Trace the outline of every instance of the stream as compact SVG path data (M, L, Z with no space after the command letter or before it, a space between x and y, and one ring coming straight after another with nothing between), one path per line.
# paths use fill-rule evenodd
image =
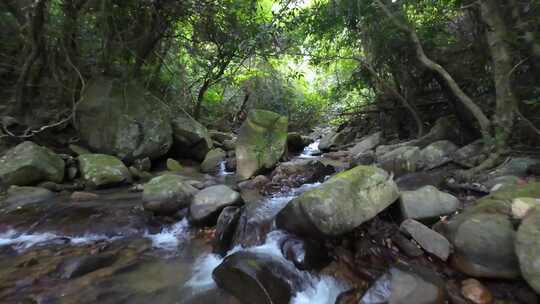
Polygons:
M2 303L15 303L25 301L32 303L160 303L239 303L233 297L218 289L212 278L212 271L225 259L213 253L206 230L190 226L187 219L162 223L148 217L140 208L141 202L140 193L131 193L126 189L110 189L99 191L100 198L89 202L70 202L65 196L59 195L53 202L11 210L5 208L0 210L0 297ZM241 250L252 252L269 254L297 272L304 282L304 288L296 293L291 302L295 304L319 304L334 303L338 295L346 289L345 285L331 277L299 270L283 256L279 245L288 233L276 229L272 219L289 201L303 192L320 184L309 184L264 198L250 208L248 224L257 226L259 221L267 220L273 223L262 244L243 248L237 245L226 254L230 255ZM227 172L223 162L215 178L222 183L227 183L234 179L234 172ZM316 142L305 149L299 158L310 158L319 153Z

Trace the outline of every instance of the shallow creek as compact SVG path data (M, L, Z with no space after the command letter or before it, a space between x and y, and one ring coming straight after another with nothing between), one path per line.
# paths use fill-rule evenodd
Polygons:
M208 230L191 227L187 220L159 222L142 211L140 193L131 193L124 189L110 189L99 192L100 199L88 202L70 202L66 195L59 195L55 201L42 205L14 209L0 208L0 302L5 303L183 303L238 303L238 301L217 288L212 278L212 272L224 258L212 253ZM295 294L291 303L332 304L339 294L346 289L345 285L332 278L298 270L299 275L304 279L306 287ZM263 198L251 215L256 219L271 219L294 197L319 184L307 184L286 192ZM236 247L229 251L227 255L243 250L270 254L285 263L295 266L283 257L280 248L280 241L287 236L285 232L276 230L273 224L263 244L246 248ZM234 177L233 173L226 171L223 163L216 177L221 183L229 183ZM95 270L82 274L70 272L70 266L85 263ZM319 151L314 144L306 148L300 157L310 157ZM97 256L101 259L84 259Z

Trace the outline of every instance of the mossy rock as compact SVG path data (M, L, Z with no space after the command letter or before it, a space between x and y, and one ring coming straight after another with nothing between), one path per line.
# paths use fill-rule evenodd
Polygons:
M207 128L197 121L187 113L181 112L172 118L172 125L174 146L173 146L175 153L179 156L192 158L198 161L202 161L206 155L213 147L213 143Z
M531 287L538 293L540 293L540 215L540 210L535 210L524 219L518 231L516 241L516 251L519 261L522 275Z
M290 202L277 216L276 222L279 227L299 235L315 237L331 237L343 234L352 230L374 217L397 200L399 196L399 192L397 186L388 173L381 169L370 166L358 166L350 170L339 173L318 187L304 193Z
M30 141L26 141L7 151L0 159L0 179L6 186L13 185L23 186L36 184L43 181L51 181L57 183L61 183L64 178L65 163L59 156L47 148L38 145Z
M123 162L114 156L101 154L85 154L78 157L82 177L88 186L95 188L99 188L116 185L128 182L131 182L131 175L128 168L124 164Z
M143 206L146 210L161 214L172 214L182 208L187 207L191 204L192 197L199 191L191 186L184 177L172 174L166 174L154 178L144 185L143 198Z
M236 146L237 172L239 179L244 180L249 178L262 171L273 168L285 151L288 135L287 131L288 125L288 119L285 117L273 112L264 110L253 110L249 112L248 117L240 129Z

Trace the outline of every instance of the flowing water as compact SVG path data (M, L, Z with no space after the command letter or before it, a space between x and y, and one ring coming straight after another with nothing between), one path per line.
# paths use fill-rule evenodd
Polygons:
M171 224L157 224L140 210L140 196L114 193L108 190L95 202L76 203L61 199L50 208L40 208L28 211L0 212L0 269L0 303L13 303L30 300L47 303L155 303L159 304L178 303L238 303L235 299L218 289L212 278L212 271L223 261L223 257L211 253L208 237L200 230L190 226L186 218ZM290 303L296 304L332 304L346 286L330 277L297 270L306 284L304 289L297 292ZM67 280L60 278L65 260L96 254L109 254L116 256L114 265L100 268L83 276ZM273 222L273 218L289 201L303 192L320 184L315 182L264 199L251 211L249 220L268 219ZM273 223L262 245L243 248L238 246L229 251L227 255L242 250L271 254L283 263L295 267L281 254L280 241L287 236L286 232L276 230ZM317 142L306 148L301 157L309 157L318 153ZM225 163L221 163L217 178L232 178L234 173L225 171ZM102 232L116 230L112 235Z

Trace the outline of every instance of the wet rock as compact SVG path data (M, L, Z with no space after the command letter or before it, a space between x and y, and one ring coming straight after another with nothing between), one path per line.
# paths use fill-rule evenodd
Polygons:
M223 162L226 156L226 152L220 148L216 148L209 151L206 156L204 160L201 164L201 171L205 173L209 173L216 172L219 168L220 163Z
M107 78L102 78L91 81L86 88L81 103L77 105L76 122L76 127L83 142L94 151L105 154L115 155L121 159L130 163L137 159L148 157L152 159L158 158L164 155L169 151L172 141L172 132L166 106L146 92L143 86L134 81L130 82Z
M353 147L349 150L351 155L354 157L365 153L375 148L382 143L382 132L377 132L375 133L367 136L363 138Z
M221 255L225 255L231 248L232 243L233 239L238 223L240 216L240 208L232 206L224 208L218 218L216 226L215 237L213 243L213 252Z
M455 267L462 272L472 276L478 277L511 279L519 277L520 272L518 262L514 250L515 231L512 224L507 215L500 214L486 213L465 212L453 218L447 223L443 224L442 232L454 246L454 253L452 256L452 262Z
M449 242L445 237L422 224L412 219L408 219L403 222L400 226L400 230L404 231L414 239L423 249L444 261L447 260L451 252L451 246Z
M241 204L241 197L239 193L224 185L218 185L203 189L194 196L190 208L190 218L194 223L212 226L215 225L218 215L222 209L229 206Z
M524 278L531 287L538 293L540 293L540 237L539 239L540 231L540 210L537 209L524 219L521 224L518 231L515 246L521 272Z
M304 136L297 132L290 132L288 133L287 142L287 146L289 151L294 152L299 152L303 150L310 142L311 141L308 137Z
M188 114L184 112L180 112L172 119L173 139L173 149L178 155L193 158L198 161L203 161L206 155L213 147L213 142L207 129Z
M389 152L381 155L377 154L377 160L380 166L385 170L389 172L393 172L397 176L399 176L408 173L415 172L419 170L421 161L420 150L418 147L410 146L403 146Z
M39 184L38 183L38 187L47 189L48 190L55 192L60 192L64 190L64 186L63 185L52 182L43 182Z
M43 181L50 181L60 183L63 181L65 164L61 158L49 149L38 145L30 141L26 141L5 152L5 153L0 159L0 182L6 186L13 185L24 186L33 185Z
M79 170L77 166L68 166L66 170L66 177L68 181L72 181L76 179L79 175Z
M372 218L392 204L398 198L399 193L396 185L389 174L377 167L358 166L350 170L339 173L315 189L309 190L293 200L277 215L276 222L278 227L300 235L305 235L314 237L331 236L336 236L352 230Z
M438 189L432 186L426 186L414 191L402 191L399 204L404 220L409 218L421 221L428 221L437 219L441 216L453 213L460 207L460 203L458 199L452 195L438 190Z
M458 150L458 147L453 143L447 140L441 140L430 144L421 150L420 155L423 168L427 170L440 166L449 162L453 159L451 159L452 154Z
M90 201L95 200L99 198L99 195L94 193L88 192L75 192L71 194L70 199L71 201L78 202Z
M323 137L321 139L319 145L319 149L324 152L329 151L333 148L339 147L349 143L353 141L355 137L355 133L349 128L346 128L342 130L337 132L331 132Z
M376 162L376 157L374 152L372 151L368 151L363 153L362 153L352 157L352 161L350 162L354 165L352 166L363 165L371 165Z
M241 214L233 239L233 246L241 245L243 247L249 247L263 244L266 239L266 235L271 231L273 225L273 221L277 211L267 206L267 202L263 200L259 193L248 195L247 196L243 190L242 195L244 201L247 202L241 210Z
M302 279L294 269L270 254L257 253L242 251L226 257L224 261L213 271L213 278L217 285L233 295L243 303L249 304L256 303L289 303L293 294L301 288Z
M512 175L520 177L525 177L527 174L527 169L531 166L535 165L540 164L540 159L536 158L522 157L515 157L505 162L497 168L489 173L490 177L495 177L508 175Z
M252 183L251 188L254 189L261 189L269 183L271 183L270 182L269 178L263 175L259 175L252 179Z
M461 291L464 297L472 303L477 304L489 304L493 303L493 297L489 290L485 287L482 283L475 279L466 279L462 283Z
M513 188L520 183L521 179L519 177L511 175L506 175L504 176L500 176L488 179L482 183L490 192L494 192Z
M327 265L330 261L327 251L321 243L310 240L302 240L297 238L289 237L282 242L281 246L281 250L285 258L293 262L296 267L301 270L308 270L321 269Z
M167 174L154 178L144 185L143 198L143 206L145 210L160 214L173 214L182 208L188 207L193 197L198 191L197 189L186 183L185 179L180 176Z
M445 170L438 170L440 171L420 172L416 172L403 175L396 179L396 182L400 190L405 190L412 191L429 185L438 188L445 185L446 179L449 175L449 172Z
M424 253L422 249L421 249L415 244L407 238L400 233L396 233L398 234L393 235L391 239L396 246L406 255L413 258L416 257L422 256Z
M111 265L115 262L116 258L114 255L108 254L104 254L100 255L94 255L70 258L60 265L60 277L63 279L73 279L79 277L97 270L101 268L107 267Z
M418 267L408 269L404 267L390 269L390 274L384 275L374 283L374 284L361 299L360 304L379 304L383 303L398 304L442 304L446 302L446 297L444 284L440 278L433 272L427 269Z
M178 172L182 171L183 167L178 161L171 158L169 158L168 160L167 158L166 164L167 170L171 171L172 172Z
M249 112L248 117L240 129L236 146L237 174L238 178L242 180L248 179L262 170L267 170L273 168L283 154L286 147L288 122L287 118L278 114L269 111L259 110L253 110Z
M231 140L227 140L223 142L223 148L227 151L234 151L236 147L236 145L237 139L233 139Z
M85 154L78 157L79 161L82 179L86 182L88 186L97 188L116 185L124 183L131 182L131 175L128 168L120 160L113 156L101 154Z
M55 194L49 190L44 188L36 187L23 187L13 186L8 189L7 193L7 197L4 202L12 208L21 207L25 205L30 204L40 203L52 200L55 196Z
M452 154L451 159L456 163L465 167L471 168L475 167L485 160L488 154L483 153L484 149L484 144L482 140L478 140L461 148L460 148Z
M319 160L313 159L296 159L292 161L281 163L272 173L271 177L272 183L280 185L286 185L290 187L297 187L303 184L321 181L324 177L336 172L335 167L325 164Z

